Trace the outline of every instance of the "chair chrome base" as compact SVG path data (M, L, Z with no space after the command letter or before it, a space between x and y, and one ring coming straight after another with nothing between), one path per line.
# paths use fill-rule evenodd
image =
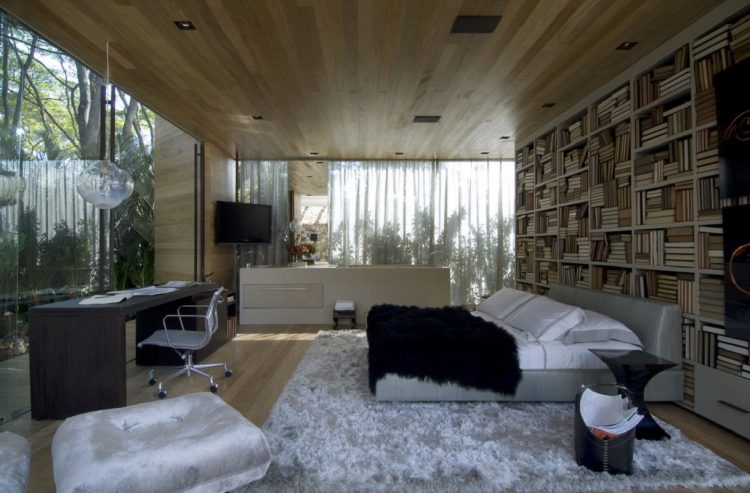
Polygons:
M170 367L154 368L150 370L148 376L150 385L158 384L157 389L159 398L165 398L167 394L164 384L178 376L183 375L190 376L195 373L209 379L209 389L212 393L216 393L218 389L218 385L214 383L213 376L208 373L201 370L209 368L223 367L225 377L231 377L233 372L226 363L202 364L193 364L192 352L184 355L185 362L184 366L178 367ZM172 373L162 380L156 378L156 373Z

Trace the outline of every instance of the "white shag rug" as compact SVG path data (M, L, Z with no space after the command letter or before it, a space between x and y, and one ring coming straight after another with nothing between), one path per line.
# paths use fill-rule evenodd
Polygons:
M573 403L395 403L377 402L369 391L367 369L367 342L364 332L338 331L319 333L274 407L263 429L270 444L273 459L266 477L248 486L242 492L355 492L491 492L513 490L518 492L603 491L675 487L750 486L750 476L702 446L685 438L678 429L660 421L673 438L666 441L636 441L632 476L593 472L576 464L573 447Z

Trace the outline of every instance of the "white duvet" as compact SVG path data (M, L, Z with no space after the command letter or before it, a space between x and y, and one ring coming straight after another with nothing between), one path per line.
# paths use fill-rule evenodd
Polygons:
M615 340L569 344L564 344L561 339L548 342L530 341L527 333L518 330L512 327L499 323L481 312L473 312L474 315L494 323L503 328L516 339L518 350L520 369L525 370L562 369L607 369L606 365L588 349L596 349L641 350L639 346Z

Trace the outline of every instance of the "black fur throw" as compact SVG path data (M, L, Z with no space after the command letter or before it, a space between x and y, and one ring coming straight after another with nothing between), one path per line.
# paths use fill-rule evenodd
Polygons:
M521 377L516 344L514 338L502 328L472 315L461 307L429 308L408 307L383 304L371 307L367 320L367 335L369 346L369 383L371 391L375 394L376 382L388 373L406 377L428 378L438 383L452 382L467 387L507 394L514 394Z

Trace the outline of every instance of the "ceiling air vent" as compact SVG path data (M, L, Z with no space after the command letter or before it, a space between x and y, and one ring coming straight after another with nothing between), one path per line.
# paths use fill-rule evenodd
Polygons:
M457 16L451 29L451 33L482 34L493 33L500 21L502 16L472 16L461 15Z
M439 121L441 117L442 116L432 116L418 115L414 117L413 122L418 123L435 123Z

